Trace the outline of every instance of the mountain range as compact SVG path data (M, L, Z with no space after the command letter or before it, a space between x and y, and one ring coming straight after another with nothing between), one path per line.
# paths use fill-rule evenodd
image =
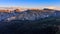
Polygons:
M9 13L4 12L0 12L0 21L5 21L18 20L33 20L31 21L36 20L43 18L42 19L50 17L54 17L55 18L60 17L60 11L58 10L49 9L37 10L28 10L30 9L20 12L16 12L16 10Z
M20 33L25 34L40 34L38 33L43 34L51 34L52 33L53 34L57 32L58 34L57 30L58 31L60 32L60 11L58 10L56 10L44 8L43 10L34 10L36 9L32 10L30 9L22 11L17 11L15 10L11 12L0 12L0 33L2 34L4 31L4 34L22 34ZM51 32L50 33L50 31L51 31ZM60 34L60 33L59 32L59 34Z

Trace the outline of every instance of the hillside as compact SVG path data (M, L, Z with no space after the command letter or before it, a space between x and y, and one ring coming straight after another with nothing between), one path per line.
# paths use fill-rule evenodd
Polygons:
M60 11L56 10L49 10L51 9L47 10L45 9L43 10L27 10L22 12L18 12L14 11L10 13L2 12L0 12L0 30L1 32L0 33L4 33L3 32L6 34L10 34L8 33L13 34L22 34L20 33L25 34L55 34L57 31L58 33L59 34L60 30Z

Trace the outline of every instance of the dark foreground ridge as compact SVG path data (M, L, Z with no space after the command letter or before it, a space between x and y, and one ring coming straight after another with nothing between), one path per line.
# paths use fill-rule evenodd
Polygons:
M59 28L58 27L53 25L52 23L50 24L45 23L45 24L42 22L30 21L24 21L18 20L14 20L10 22L1 22L0 25L1 23L0 28L0 34L56 34L59 30Z

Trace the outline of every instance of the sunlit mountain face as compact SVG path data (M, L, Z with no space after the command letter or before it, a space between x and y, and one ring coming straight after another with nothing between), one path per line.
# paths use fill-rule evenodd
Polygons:
M34 21L34 20L44 19L44 18L49 18L49 17L58 17L59 16L60 17L59 13L60 14L60 11L59 10L56 10L51 7L49 9L48 8L45 8L41 10L40 9L22 9L22 8L12 8L12 9L11 8L7 9L6 8L4 10L0 10L0 21L11 21L11 20L31 20ZM10 9L11 9L11 10Z

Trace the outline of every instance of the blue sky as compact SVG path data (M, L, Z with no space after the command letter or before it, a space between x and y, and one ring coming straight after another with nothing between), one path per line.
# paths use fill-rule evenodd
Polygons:
M49 6L53 6L60 7L60 0L0 0L0 6L4 7L7 6L7 7L11 6L15 6L24 7L29 7L27 8L32 7L36 7L36 8Z

